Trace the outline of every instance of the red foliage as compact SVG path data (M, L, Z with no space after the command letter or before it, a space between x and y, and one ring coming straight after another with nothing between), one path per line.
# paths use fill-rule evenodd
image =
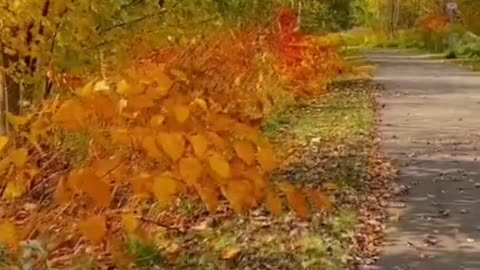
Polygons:
M322 44L316 41L315 37L303 34L300 30L298 16L296 11L291 9L283 9L279 12L278 19L279 30L275 39L275 45L278 62L278 68L281 74L287 77L291 81L295 82L296 86L292 90L298 94L309 94L322 92L325 85L325 80L338 74L342 70L341 61L337 53L336 48L328 44Z

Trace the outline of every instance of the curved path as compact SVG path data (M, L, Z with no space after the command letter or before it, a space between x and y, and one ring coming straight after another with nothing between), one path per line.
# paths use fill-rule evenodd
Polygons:
M396 190L401 195L397 197L397 201L389 206L390 220L387 229L385 245L382 249L379 264L373 269L390 270L480 270L480 159L478 161L480 141L480 75L419 55L413 55L402 52L385 50L372 52L367 56L377 67L376 80L384 85L386 89L380 102L384 106L381 111L381 125L382 147L400 169L400 175Z

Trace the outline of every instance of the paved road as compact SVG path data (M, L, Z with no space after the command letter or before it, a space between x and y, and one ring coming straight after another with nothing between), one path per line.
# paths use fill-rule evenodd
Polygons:
M379 265L374 269L389 270L458 270L480 270L480 159L478 161L480 141L480 76L441 61L397 51L376 51L369 54L368 59L378 65L376 80L384 84L386 89L380 102L385 105L381 112L381 132L383 148L400 168L399 191L409 189L408 194L397 197L398 202L390 206L391 219L387 229L385 246L382 250Z

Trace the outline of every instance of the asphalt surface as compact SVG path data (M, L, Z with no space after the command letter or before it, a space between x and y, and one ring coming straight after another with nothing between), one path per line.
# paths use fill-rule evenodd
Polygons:
M385 50L368 53L368 59L377 66L375 80L383 84L386 89L379 101L384 106L381 111L381 126L382 148L400 169L400 175L395 190L399 194L389 208L390 220L387 226L385 244L381 251L379 263L372 269L391 270L480 270L480 161L476 159L479 155L480 137L480 75L438 60L431 60L426 56L410 54L400 51Z

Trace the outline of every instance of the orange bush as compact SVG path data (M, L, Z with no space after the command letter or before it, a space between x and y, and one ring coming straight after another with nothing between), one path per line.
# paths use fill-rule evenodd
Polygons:
M27 116L9 116L16 130L10 138L1 138L0 145L5 154L0 163L0 186L4 188L2 195L4 200L41 201L42 206L37 215L26 218L20 239L48 233L48 228L54 227L66 234L78 231L95 245L119 228L109 228L112 220L123 220L123 229L135 232L141 219L132 213L155 200L166 209L181 195L198 196L211 212L215 212L225 198L236 212L243 213L264 203L274 215L283 213L283 204L268 176L280 165L272 145L261 133L259 128L274 104L278 89L267 83L278 79L273 65L277 64L282 72L289 75L296 92L311 94L321 89L318 83L336 75L341 68L341 60L333 47L324 41L291 33L280 38L280 60L272 56L271 34L257 30L247 31L233 31L223 38L208 38L183 48L168 48L147 54L139 53L132 65L125 69L109 67L108 81L96 79L75 90L72 97L59 97L46 101L41 108ZM309 201L321 210L330 211L332 207L324 195L309 189L309 200L292 185L282 184L278 188L286 197L292 209L302 218L310 218ZM47 216L57 214L67 219L49 219L37 226L40 214ZM292 49L291 37L301 40L306 46ZM13 203L5 216L16 216L18 212ZM81 147L71 149L76 137ZM80 155L79 150L85 153L80 161L72 159ZM4 223L4 227L11 231L10 223ZM306 84L317 85L309 89L305 88ZM14 244L18 240L6 239Z
M299 31L298 16L294 10L286 9L280 11L279 20L279 31L276 38L278 62L278 69L288 80L296 83L290 89L300 96L311 95L316 95L324 93L328 82L344 71L344 66L338 53L337 46L328 37L321 38L305 35Z
M447 16L441 15L430 15L425 18L421 21L419 25L422 32L429 33L439 33L445 31L448 26L449 21Z

